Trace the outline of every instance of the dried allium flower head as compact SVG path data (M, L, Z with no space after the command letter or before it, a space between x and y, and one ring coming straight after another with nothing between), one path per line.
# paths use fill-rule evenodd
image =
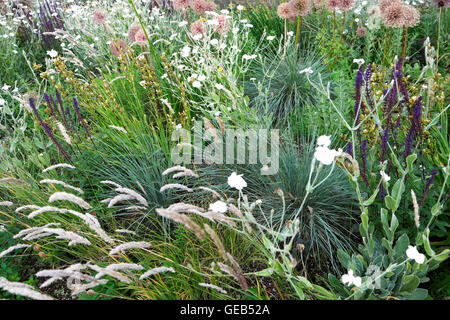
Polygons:
M215 4L205 0L191 0L189 4L189 5L194 12L198 14L202 14L206 12L207 11L214 11L215 9Z
M393 2L392 5L388 6L385 10L381 10L381 17L384 24L388 27L394 27L396 28L405 26L406 12L405 8L407 7L402 3L400 2Z
M359 26L356 31L356 34L357 36L362 38L366 36L366 28L361 26Z
M139 45L144 46L147 44L147 38L144 29L141 28L135 35L135 41L139 43Z
M230 29L230 26L229 17L225 15L219 15L214 19L218 21L218 24L213 26L214 27L214 31L216 31L221 34L223 33L227 33Z
M290 2L292 6L295 10L295 15L298 16L306 16L311 12L312 6L311 0L291 0Z
M294 8L290 2L284 2L286 3L282 3L278 6L277 11L278 16L283 19L288 19L294 16L296 12Z
M326 2L326 0L313 0L315 6L318 7L324 6Z
M93 12L93 17L94 23L99 24L103 24L105 23L107 18L107 12L101 9L98 9Z
M375 18L380 17L381 11L380 12L380 7L377 5L370 7L368 11L369 16Z
M328 11L333 11L339 8L340 2L340 0L328 0L325 5Z
M199 19L191 24L190 29L190 30L193 35L202 34L203 34L205 30L204 29L203 23L202 19Z
M417 25L419 23L420 19L420 14L418 10L412 6L407 5L407 6L404 7L404 13L405 17L404 24L405 27L413 27Z
M381 14L383 14L386 9L390 6L395 3L399 3L401 1L397 0L379 0L378 6Z
M179 10L179 11L184 9L188 7L189 5L190 0L173 0L173 6L175 10Z
M439 9L440 8L444 8L444 9L450 6L450 0L433 0L433 1Z
M355 0L340 0L338 6L338 8L342 11L347 11L353 8L355 3Z
M128 38L131 43L135 42L135 36L138 31L141 30L141 26L139 24L135 23L129 27L128 34Z

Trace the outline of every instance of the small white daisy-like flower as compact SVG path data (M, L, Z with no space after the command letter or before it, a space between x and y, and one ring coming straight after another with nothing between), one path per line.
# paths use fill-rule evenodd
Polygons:
M241 175L237 175L236 172L234 172L228 177L228 181L227 181L229 186L238 190L242 190L245 187L247 187L247 185L246 181L242 178L242 173Z
M417 248L414 246L408 246L408 249L406 250L406 254L409 259L413 259L414 260L419 264L420 264L424 263L425 259L425 255L418 252Z
M217 201L209 205L209 210L220 213L225 213L228 209L228 208L225 202L221 201Z
M58 56L58 52L56 50L52 49L53 50L47 51L47 55L48 55L52 58L56 58Z

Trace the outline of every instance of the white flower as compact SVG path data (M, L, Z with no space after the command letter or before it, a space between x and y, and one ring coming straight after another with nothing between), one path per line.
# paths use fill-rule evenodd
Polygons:
M318 146L329 147L329 146L331 143L330 137L332 136L329 136L323 135L318 138L317 143Z
M181 56L184 57L188 57L190 53L191 49L190 47L186 45L186 46L183 47L181 51Z
M249 55L245 54L241 57L245 60L250 60L256 58L257 56L256 54L252 55Z
M358 66L362 66L360 65L364 64L365 60L361 58L362 59L354 59L353 62L358 64Z
M305 73L312 74L313 74L314 71L309 67L307 68L306 68L300 71L299 74Z
M254 26L251 24L245 24L244 26L248 28L252 28Z
M215 85L216 89L221 90L223 90L225 87L221 84L217 84Z
M267 36L267 40L270 41L274 40L276 37L274 36Z
M219 47L220 50L222 50L226 48L228 46L226 44L222 43Z
M358 287L361 286L362 281L361 277L357 276L355 277L353 274L353 270L349 270L347 274L342 275L341 280L345 285L354 285Z
M2 106L6 104L6 101L2 98L0 98L0 106Z
M188 22L186 21L182 21L177 25L180 27L182 27L188 24Z
M216 202L209 205L209 210L220 213L224 213L226 212L228 208L225 202L221 201L216 201Z
M193 87L197 88L201 88L202 85L201 85L200 81L197 81L197 80L193 82L192 85Z
M318 146L314 154L314 158L318 161L325 165L329 165L333 163L335 157L339 155L339 152L333 149L329 149L328 147L320 146Z
M287 32L287 36L290 37L292 37L294 35L293 31L289 31L291 32Z
M420 264L424 263L425 259L425 255L418 252L417 248L414 246L408 246L408 249L406 250L406 254L409 259L413 259L414 260L419 264Z
M391 178L382 170L380 170L380 174L384 182L389 182Z
M12 87L6 84L4 84L2 88L2 90L7 91Z
M226 9L224 9L220 11L221 13L225 15L229 14L229 11Z
M176 130L178 130L182 129L182 124L177 124L175 127Z
M235 8L239 11L242 11L244 8L244 6L240 5L239 5Z
M56 58L58 56L58 52L56 50L52 49L53 50L47 51L47 54L52 58Z
M206 80L206 76L202 74L203 75L199 75L197 79L200 81L202 81Z
M237 34L239 32L239 28L237 27L236 27L232 29L232 33L235 34Z
M246 181L242 178L242 173L241 175L237 175L236 172L233 172L228 178L228 184L229 186L238 190L242 190L245 187L247 187L247 185Z
M218 44L219 41L217 39L213 39L210 41L211 45L215 45L214 46Z
M200 40L202 38L202 34L197 34L193 36L193 39L196 40Z

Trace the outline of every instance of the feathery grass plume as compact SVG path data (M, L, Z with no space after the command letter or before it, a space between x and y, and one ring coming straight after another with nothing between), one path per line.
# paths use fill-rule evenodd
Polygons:
M217 264L222 271L228 274L234 278L235 280L239 282L239 278L235 271L229 266L220 262L217 263Z
M122 253L124 254L126 250L135 249L145 249L150 247L152 245L149 243L144 241L140 241L138 242L134 241L132 242L128 242L117 246L110 250L109 255L113 255L118 253Z
M26 297L36 300L54 300L53 298L47 295L41 293L35 290L32 286L18 282L11 282L5 278L4 277L0 277L0 288L11 293L12 294L20 295Z
M194 191L190 188L181 184L167 184L162 187L161 186L160 192L162 192L166 190L173 189L180 189L188 192L192 192Z
M180 212L195 212L193 213L200 212L204 212L204 209L200 207L194 205L183 203L176 203L171 205L165 210Z
M122 127L111 125L107 126L118 131L120 131L127 134L128 132Z
M205 187L201 186L195 189L199 189L202 190L207 191L213 194L213 196L218 197L216 198L222 199L222 197L219 193L212 189L208 187Z
M180 172L173 175L172 178L176 179L179 178L188 176L191 177L198 178L198 175L194 173L190 170L185 171L181 172Z
M13 202L9 201L2 201L1 203L0 201L0 206L6 206L8 207L13 205Z
M245 291L248 289L248 285L246 280L244 276L241 268L237 262L230 253L227 252L227 255L228 259L231 263L235 272L238 277L240 283L243 290Z
M101 227L99 222L95 217L88 213L84 214L77 211L68 209L60 208L49 206L44 206L32 212L28 216L28 218L31 219L42 213L47 212L51 212L68 213L73 215L83 220L89 228L93 230L97 235L105 241L109 243L113 243L113 241L106 233Z
M124 233L129 234L136 235L136 232L130 230L124 229L116 229L115 232L120 233Z
M108 207L109 208L113 207L116 203L123 201L126 201L136 199L132 196L127 194L120 194L116 196L109 200ZM107 200L106 198L105 200Z
M43 228L40 230L42 234L43 233L55 234L57 239L67 240L69 241L68 246L73 246L77 244L80 244L91 245L91 242L87 239L71 231L67 231L61 228Z
M141 265L132 263L117 263L115 264L111 264L106 267L106 269L115 271L126 270L142 270L145 268ZM96 277L97 279L97 276Z
M411 195L413 203L414 211L414 218L415 224L418 230L419 226L420 228L420 222L419 217L420 219L419 212L419 207L418 205L416 196L413 190L411 188Z
M57 192L53 194L52 194L48 200L48 202L52 203L56 201L68 201L78 205L79 206L84 209L87 210L92 208L90 204L89 204L81 198L72 194L64 192Z
M173 172L180 171L187 173L190 175L196 176L196 174L191 170L182 166L178 165L167 169L164 171L163 171L162 175L166 175Z
M217 220L225 223L232 227L236 228L237 226L230 218L221 213L216 212L212 211L209 211L201 215L209 219Z
M204 231L186 215L177 213L177 212L167 210L167 209L158 208L156 211L160 216L167 218L184 225L187 229L191 230L199 239L203 240L205 237Z
M22 180L12 177L8 177L0 179L0 183L6 183L22 185L30 186L30 185Z
M118 57L120 56L127 51L128 47L126 41L122 39L114 39L110 44L110 50L112 54L116 57Z
M248 232L251 233L252 231L252 229L250 225L242 213L237 207L232 204L228 204L229 211L239 218L241 219L241 220L244 224Z
M99 183L112 185L117 188L122 188L122 186L121 186L115 182L114 181L106 180L101 180L103 181L99 181L101 182Z
M42 184L46 183L51 184L55 184L60 185L66 188L71 189L80 193L80 194L84 194L84 191L81 189L70 185L62 181L51 179L44 179L39 182Z
M11 252L15 251L15 250L23 248L27 248L31 246L32 245L24 244L16 244L18 245L14 245L1 252L0 253L0 258L4 257L6 255Z
M45 173L52 170L59 168L63 168L76 169L76 167L70 164L64 163L60 163L53 165L43 170L42 173Z
M166 272L170 272L175 273L175 270L171 267L158 267L147 271L141 275L139 279L142 280L148 277L159 273Z
M148 207L148 203L145 198L135 191L131 189L123 187L119 188L116 188L115 191L119 193L127 194L131 196L143 205L147 207Z
M67 144L72 145L71 139L66 130L66 129L62 123L58 121L56 121L57 126L60 132Z
M89 264L88 267L97 272L99 273L94 277L97 279L105 275L107 275L118 280L128 284L132 283L131 279L124 275L116 271L105 268L100 267L96 265Z
M141 211L146 210L149 208L142 206L129 206L127 207L123 210L130 211Z
M78 295L92 288L97 287L97 286L106 284L109 281L107 280L102 279L100 280L94 281L89 283L81 284L76 284L72 287L72 291L71 295L73 296Z
M227 291L218 286L207 283L198 283L198 285L204 287L213 289L219 291L220 293L227 294Z
M20 231L12 237L15 239L21 238L25 236L34 232L42 230L43 228L47 228L53 226L58 226L61 224L59 223L49 223L45 225L38 227L31 227Z
M204 228L205 230L213 240L220 253L225 261L229 260L228 259L225 249L222 242L221 241L214 230L207 224L204 224Z

